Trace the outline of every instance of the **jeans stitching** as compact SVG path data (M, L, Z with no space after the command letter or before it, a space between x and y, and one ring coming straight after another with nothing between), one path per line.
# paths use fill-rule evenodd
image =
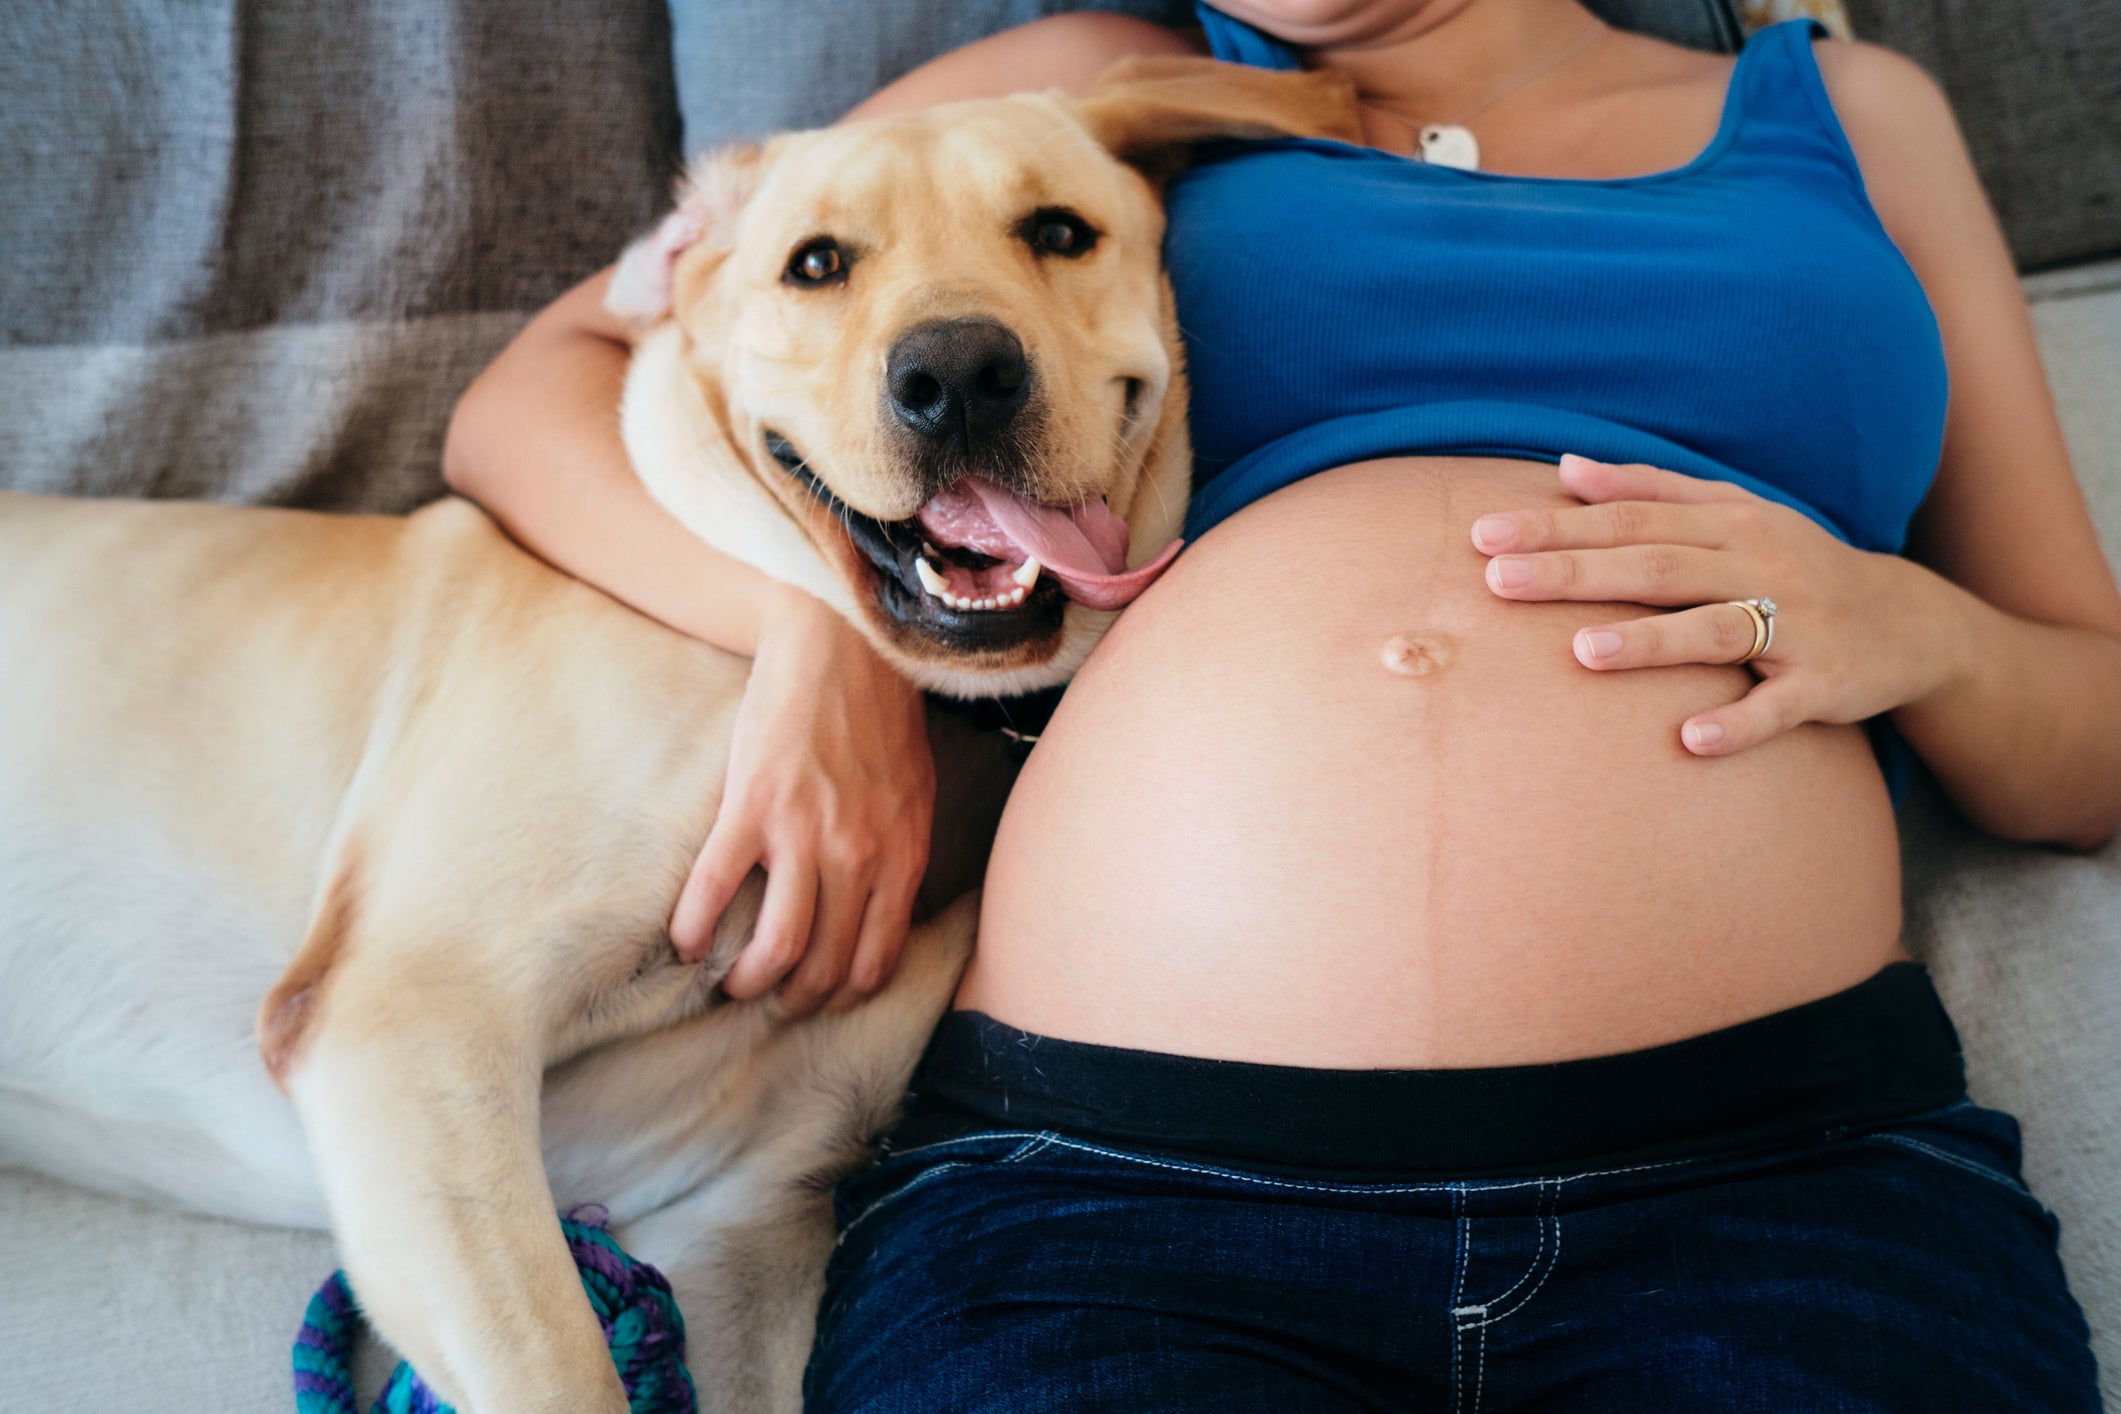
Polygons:
M839 1239L841 1243L872 1216L889 1207L912 1192L950 1171L975 1166L959 1162L948 1162L923 1172L867 1207L842 1229Z
M1454 1371L1451 1414L1473 1414L1478 1409L1484 1364L1484 1322L1467 1321L1453 1325L1453 1359ZM1476 1347L1468 1361L1464 1346L1470 1335ZM1469 1377L1472 1383L1472 1399L1469 1406L1466 1401L1467 1383Z
M1550 1196L1543 1193L1540 1207L1538 1242L1531 1267L1508 1290L1484 1303L1458 1306L1458 1294L1454 1292L1453 1318L1479 1318L1465 1321L1458 1328L1460 1332L1470 1329L1481 1331L1481 1366L1484 1371L1484 1329L1524 1309L1540 1291L1558 1268L1561 1243L1561 1224L1558 1207L1562 1181L1557 1181ZM1519 1299L1502 1309L1507 1298L1537 1273L1537 1280ZM1551 1228L1552 1240L1550 1248L1546 1237Z
M1483 1308L1490 1311L1499 1306L1537 1273L1545 1253L1545 1240L1549 1202L1544 1181L1542 1181L1536 1211L1536 1235L1535 1252L1526 1270L1508 1289L1482 1303Z
M1874 1134L1866 1137L1876 1141L1890 1143L1920 1152L1948 1165L1985 1179L2021 1196L2030 1196L2030 1190L2022 1183L1975 1161L1926 1142L1907 1136L1892 1134Z
M1478 1188L1484 1191L1499 1191L1554 1182L1557 1186L1585 1179L1644 1172L1715 1160L1717 1155L1704 1155L1529 1179L1488 1181L1470 1180L1407 1185L1374 1185L1315 1183L1268 1178L1231 1169L1166 1161L1069 1139L1054 1131L994 1131L984 1131L891 1152L886 1157L893 1161L931 1152L986 1144L998 1140L1047 1139L1053 1144L1148 1166L1229 1178L1235 1181L1312 1191L1387 1195ZM1945 1107L1939 1114L1980 1106L1968 1098ZM1887 1138L1937 1151L1933 1147L1899 1136L1873 1134L1862 1138ZM1985 1174L2009 1186L2012 1181L1984 1170Z
M1465 1328L1460 1319L1459 1304L1462 1294L1470 1236L1470 1219L1465 1213L1465 1192L1461 1185L1452 1185L1452 1208L1457 1251L1456 1255L1454 1283L1449 1305L1452 1329L1452 1397L1451 1414L1460 1414L1463 1394L1463 1372L1462 1349Z
M948 1171L978 1166L969 1162L952 1161L935 1166L909 1180L903 1185L866 1208L841 1231L838 1242L844 1242L847 1236L874 1214ZM1005 1164L1015 1163L1033 1156L1051 1144L1057 1136L1050 1132L1023 1135L1025 1142L998 1161ZM944 1147L939 1145L921 1146L925 1149Z
M1553 1235L1551 1254L1546 1267L1533 1287L1509 1309L1484 1316L1480 1324L1483 1328L1501 1321L1525 1308L1543 1287L1558 1267L1561 1242L1561 1227L1559 1214L1557 1210L1548 1215Z
M946 1149L960 1148L990 1143L997 1140L1026 1140L1046 1137L1049 1131L982 1131L906 1149L891 1151L886 1158L895 1160Z
M1058 1136L1048 1131L1039 1135L1013 1151L999 1162L1006 1164L1012 1164L1028 1159L1050 1146Z
M1462 1185L1452 1185L1452 1207L1457 1239L1457 1257L1451 1303L1454 1312L1462 1296L1464 1275L1467 1263L1470 1232L1470 1218L1465 1214L1466 1194Z
M1516 1180L1444 1182L1404 1185L1372 1185L1320 1183L1274 1178L1228 1169L1158 1159L1054 1135L1051 1140L1052 1147L1065 1148L1159 1169L1223 1178L1236 1182L1300 1191L1380 1196L1478 1189L1484 1192L1498 1192L1530 1186L1538 1187L1700 1163L1700 1158L1685 1158L1554 1176ZM985 1137L1042 1137L1015 1132Z

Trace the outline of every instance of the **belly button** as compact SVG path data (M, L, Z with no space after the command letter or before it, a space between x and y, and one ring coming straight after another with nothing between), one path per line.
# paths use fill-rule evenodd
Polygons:
M1447 636L1434 633L1396 634L1385 642L1381 655L1383 666L1392 673L1409 676L1428 676L1443 671L1450 665L1452 657L1452 642Z

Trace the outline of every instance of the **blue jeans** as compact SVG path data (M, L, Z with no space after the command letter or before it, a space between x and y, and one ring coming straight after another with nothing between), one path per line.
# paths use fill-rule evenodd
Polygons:
M1839 1131L1768 1151L1485 1180L1343 1183L1178 1159L1045 1130L985 1131L892 1154L840 1188L841 1242L833 1258L806 1393L812 1414L1251 1411L1759 1411L2098 1411L2100 1404L2086 1326L2057 1261L2055 1220L2022 1185L2017 1125L2009 1116L1964 1101L1908 1119Z

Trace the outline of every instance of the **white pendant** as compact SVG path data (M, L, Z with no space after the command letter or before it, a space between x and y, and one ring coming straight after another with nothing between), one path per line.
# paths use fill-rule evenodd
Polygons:
M1464 170L1477 170L1479 166L1479 146L1471 130L1459 124L1430 124L1421 128L1419 135L1420 156L1424 162Z

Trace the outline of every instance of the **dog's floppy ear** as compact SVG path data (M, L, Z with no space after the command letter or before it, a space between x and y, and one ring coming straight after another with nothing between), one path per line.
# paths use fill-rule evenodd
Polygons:
M757 186L764 165L762 149L753 143L721 150L695 162L679 187L677 207L648 235L628 246L616 266L604 300L607 310L644 330L669 315L677 301L677 269L681 259L693 249L725 254L731 245L733 221Z
M1352 81L1342 75L1320 72L1270 71L1203 58L1172 56L1139 56L1125 59L1103 73L1080 101L1079 114L1092 135L1115 156L1157 181L1183 168L1194 145L1221 139L1257 139L1288 136L1330 138L1359 144L1363 136Z

